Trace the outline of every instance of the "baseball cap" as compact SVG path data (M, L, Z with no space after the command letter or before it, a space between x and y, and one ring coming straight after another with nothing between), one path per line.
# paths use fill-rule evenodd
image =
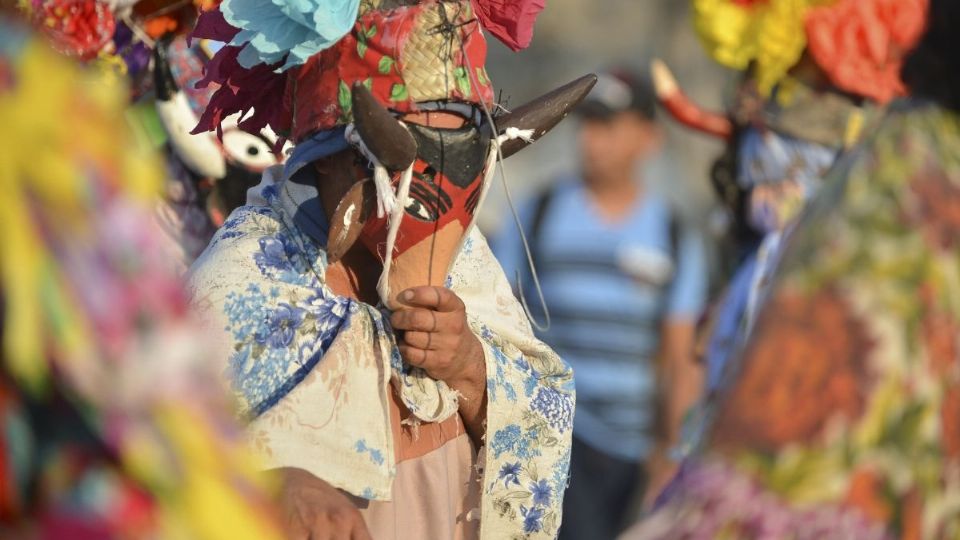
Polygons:
M654 119L656 106L655 101L655 95L651 84L645 79L625 70L612 70L598 75L597 83L580 106L576 108L576 113L583 118L601 120L608 119L619 113L629 111L635 111L648 120Z

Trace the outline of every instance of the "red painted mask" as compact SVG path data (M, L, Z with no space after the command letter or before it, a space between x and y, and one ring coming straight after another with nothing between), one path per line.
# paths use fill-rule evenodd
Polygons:
M415 246L444 231L458 237L471 225L481 195L490 145L489 137L476 126L467 126L457 129L449 129L412 125L408 125L411 133L418 144L417 158L413 165L413 175L408 199L394 249L394 256L399 257ZM384 259L388 225L386 217L378 218L374 216L366 224L359 239L372 251ZM400 175L395 175L394 185L398 184Z

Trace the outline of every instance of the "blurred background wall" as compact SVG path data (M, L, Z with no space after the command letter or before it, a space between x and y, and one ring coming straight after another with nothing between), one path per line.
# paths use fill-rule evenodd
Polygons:
M681 84L692 97L707 106L721 109L732 75L708 59L701 47L692 28L689 1L680 0L547 0L547 7L538 20L533 43L528 49L515 54L491 38L487 67L506 107L515 106L584 74L621 65L646 74L651 58L662 58L670 65ZM657 111L668 135L663 155L644 172L648 180L662 189L677 203L683 213L700 226L707 228L714 203L708 177L709 166L721 147L719 142L678 127L661 111ZM577 170L576 119L569 119L533 146L506 161L507 180L514 198L519 202L565 171ZM480 218L480 225L488 234L498 232L501 227L514 227L498 177Z

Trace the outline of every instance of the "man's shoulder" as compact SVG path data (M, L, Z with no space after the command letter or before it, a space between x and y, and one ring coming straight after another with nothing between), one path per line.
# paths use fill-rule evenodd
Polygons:
M237 271L245 267L244 263L252 258L256 252L260 251L264 242L271 238L275 238L283 227L280 216L268 206L249 205L240 207L233 211L223 225L215 234L208 246L192 265L187 278L192 283L203 282L213 272L221 274L228 269Z

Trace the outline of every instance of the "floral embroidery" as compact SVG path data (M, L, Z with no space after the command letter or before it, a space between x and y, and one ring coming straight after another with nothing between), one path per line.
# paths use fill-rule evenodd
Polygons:
M524 519L524 532L529 533L540 532L543 526L542 521L544 514L543 508L539 506L535 506L528 509L523 505L520 506L522 516Z
M553 428L562 433L572 428L573 420L573 401L571 397L568 393L563 393L551 388L542 387L537 390L536 396L531 403L533 410L539 413L548 423Z
M363 438L356 442L355 447L356 451L362 454L364 453L369 454L371 460L378 465L382 465L384 462L383 454L380 450L368 447L366 442Z
M521 468L519 463L507 463L502 466L499 473L499 479L504 480L504 487L508 487L512 483L518 485L520 484L519 479L520 470Z
M544 478L538 482L530 484L529 489L533 496L533 504L538 505L549 506L551 499L552 489Z

